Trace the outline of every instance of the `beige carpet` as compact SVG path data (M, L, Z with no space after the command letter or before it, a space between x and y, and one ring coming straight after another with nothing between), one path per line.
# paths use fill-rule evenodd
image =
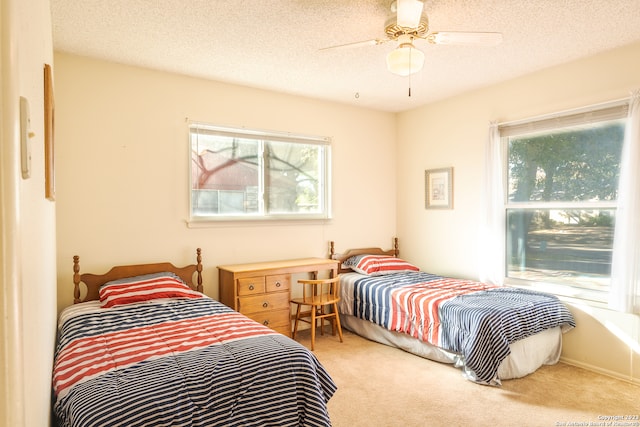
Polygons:
M372 426L535 426L600 425L603 417L621 415L640 415L640 387L632 384L561 363L553 366L545 366L525 378L503 381L502 388L477 385L463 378L460 370L448 365L430 361L391 347L369 341L345 330L343 343L331 335L317 336L315 354L331 375L339 389L328 404L333 427ZM297 340L309 348L309 330L298 333Z

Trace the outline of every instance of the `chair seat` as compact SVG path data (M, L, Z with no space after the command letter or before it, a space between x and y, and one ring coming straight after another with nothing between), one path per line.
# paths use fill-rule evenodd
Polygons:
M313 352L315 345L315 334L318 320L320 320L321 334L324 334L324 319L330 319L332 326L332 331L334 336L337 330L341 343L343 339L337 304L340 300L339 293L339 276L334 278L322 279L299 280L298 283L302 285L302 297L290 299L292 303L297 305L294 326L292 337L294 340L298 329L298 323L301 321L311 324L311 349ZM308 312L301 309L305 306L309 306Z

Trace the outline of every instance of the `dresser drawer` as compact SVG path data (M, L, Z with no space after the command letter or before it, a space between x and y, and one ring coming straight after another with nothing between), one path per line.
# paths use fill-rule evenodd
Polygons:
M290 274L283 274L281 275L276 275L266 276L266 292L288 291L290 288Z
M246 316L264 325L276 330L283 329L288 331L287 335L291 332L289 331L290 325L290 310L287 309L283 310L277 310L262 312L252 313L248 313Z
M289 300L289 292L277 292L273 293L253 296L249 296L238 298L238 311L244 314L272 310L285 309L289 310L290 305Z
M237 280L238 284L238 296L252 295L257 294L261 294L265 292L265 276L257 276L255 277L241 278Z

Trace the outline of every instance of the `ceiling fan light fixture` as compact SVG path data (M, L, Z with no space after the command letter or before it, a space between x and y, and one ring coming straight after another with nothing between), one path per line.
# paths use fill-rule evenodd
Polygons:
M410 43L402 43L399 47L389 53L386 58L388 71L401 76L406 76L418 72L423 68L425 56L423 52L417 49Z

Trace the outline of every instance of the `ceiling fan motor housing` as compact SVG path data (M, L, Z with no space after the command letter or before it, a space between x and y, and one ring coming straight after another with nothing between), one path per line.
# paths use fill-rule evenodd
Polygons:
M403 35L409 35L414 36L421 37L425 36L428 32L429 27L428 22L428 17L424 14L421 15L419 24L417 27L413 28L399 26L397 23L397 18L395 14L394 14L388 18L385 24L385 33L389 38L394 40Z

